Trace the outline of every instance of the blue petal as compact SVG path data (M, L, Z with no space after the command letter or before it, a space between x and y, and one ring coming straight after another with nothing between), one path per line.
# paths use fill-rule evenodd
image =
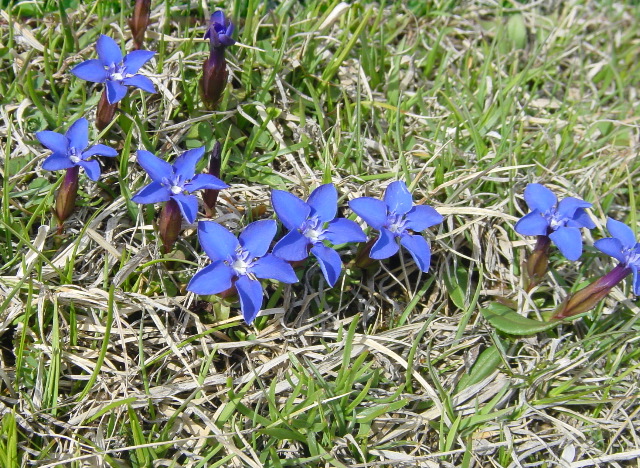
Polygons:
M384 201L368 197L361 197L356 199L349 201L349 205L352 211L353 211L364 220L367 224L375 229L381 229L387 220L387 206Z
M217 10L211 15L210 20L210 22L223 27L225 26L225 15L223 10Z
M197 198L193 195L187 195L180 193L178 194L172 194L171 198L177 202L179 206L181 212L184 217L190 224L194 223L197 216L198 210L198 202Z
M71 168L76 165L69 158L66 154L54 153L47 158L46 158L41 167L46 170L53 171Z
M422 231L434 225L440 224L443 220L443 216L436 211L433 207L426 205L416 205L407 213L406 217L407 223L405 224L405 228L418 232Z
M110 104L114 104L120 101L126 95L127 91L127 87L115 81L110 81L110 80L106 82L107 92L107 100Z
M87 175L91 180L96 181L100 178L101 171L99 163L95 160L85 161L81 160L77 162L79 166L83 167L87 174Z
M156 54L152 51L140 50L134 50L126 55L123 60L123 63L128 74L133 74L137 73L140 68Z
M342 267L342 262L338 253L334 250L321 244L317 244L310 250L315 256L318 259L319 265L328 284L333 287L337 281L340 275Z
M319 186L312 192L307 201L307 204L314 210L310 213L317 216L320 221L325 222L331 221L335 218L337 211L337 191L334 185L330 183Z
M119 46L112 38L102 34L98 39L96 45L96 49L100 60L105 67L115 64L120 64L123 59L121 51Z
M165 202L169 200L171 196L171 192L158 181L154 181L141 189L137 194L133 196L131 200L136 203L144 204Z
M633 292L636 296L640 295L640 276L638 273L638 268L637 266L632 264L630 267L633 273Z
M596 227L595 223L591 219L587 212L583 208L578 208L575 212L572 219L567 222L567 226L571 227L575 227L592 229Z
M170 179L173 175L173 167L165 161L157 157L150 152L145 150L137 150L137 161L149 175L152 180L160 182L164 179Z
M208 174L199 174L193 178L190 183L184 185L185 191L192 192L203 189L210 189L219 190L223 189L228 188L228 185L223 182L215 176Z
M198 235L199 241L206 253L212 261L225 260L234 255L237 247L239 247L239 242L232 233L222 226L212 221L198 222Z
M265 255L277 231L277 224L275 220L261 220L250 223L240 235L239 238L240 245L249 253L251 257L261 257Z
M607 223L607 229L611 234L621 242L623 247L628 248L632 247L636 244L636 240L635 235L632 229L625 224L621 222L615 220L611 218L608 218Z
M205 150L205 146L193 149L184 152L177 158L173 164L175 174L181 176L181 180L188 180L194 178L197 162L203 157Z
M297 230L292 230L279 241L276 244L273 249L273 254L280 258L289 261L299 261L308 257L308 250L311 243L307 237L306 237Z
M92 156L97 155L108 157L114 157L118 155L117 150L105 145L101 144L97 144L89 148L82 153L82 159L87 159Z
M539 211L535 210L526 215L517 222L514 228L516 232L522 235L546 235L548 230L549 224L547 220L541 215Z
M299 281L291 265L284 260L271 254L268 254L256 260L250 269L250 272L258 278L271 279L290 284Z
M36 137L40 142L44 146L55 153L65 154L66 156L69 146L69 142L67 138L63 135L56 132L45 130L36 133Z
M156 93L156 89L152 81L148 77L141 75L134 75L134 76L123 79L122 82L124 85L136 87L141 89L149 93Z
M430 266L431 250L427 241L420 235L415 235L405 234L401 236L400 242L409 252L422 272L427 272Z
M356 222L343 218L339 218L330 222L325 230L324 237L335 245L351 242L363 242L367 240L367 237L361 228Z
M541 212L545 212L554 208L557 203L557 198L551 190L540 184L532 183L527 185L524 192L524 197L528 206L532 211L537 209Z
M573 218L576 211L580 208L589 208L593 205L590 203L574 197L567 197L559 202L557 209L557 213L563 217L569 218Z
M400 214L404 214L410 211L413 205L413 199L404 181L395 181L390 184L385 191L384 196L384 201L387 206L390 213Z
M88 143L88 126L89 124L86 118L81 118L77 120L70 126L65 135L69 142L69 146L77 149L81 151L87 147Z
M623 246L620 240L616 238L604 238L598 240L594 242L594 247L604 253L614 258L623 263L627 262L626 261L625 256L622 251L623 250Z
M74 67L71 71L72 74L81 79L90 82L101 83L105 82L107 75L107 71L100 60L92 59L94 60L88 60L81 63Z
M558 229L549 235L549 237L555 244L563 255L569 260L574 261L578 260L582 253L582 239L580 229L573 227L559 227Z
M282 223L287 229L291 230L299 228L309 216L311 211L311 207L300 199L292 194L284 191L274 189L272 192L272 205L278 217Z
M187 286L187 290L202 295L217 294L227 290L232 286L232 279L236 272L222 261L217 261L197 272L190 281Z
M246 323L251 324L256 317L262 306L263 296L262 286L258 280L253 280L246 276L241 276L235 283L240 301L241 310Z
M372 248L370 254L370 258L379 260L388 258L398 252L399 248L398 244L395 240L395 236L390 231L383 227L380 231L380 235L378 239Z

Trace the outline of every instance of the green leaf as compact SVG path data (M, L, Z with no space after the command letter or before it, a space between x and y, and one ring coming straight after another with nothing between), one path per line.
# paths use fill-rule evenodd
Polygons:
M557 326L558 321L546 322L530 319L518 314L517 312L506 306L498 303L492 303L486 308L480 311L488 322L495 328L507 334L528 336L551 329Z

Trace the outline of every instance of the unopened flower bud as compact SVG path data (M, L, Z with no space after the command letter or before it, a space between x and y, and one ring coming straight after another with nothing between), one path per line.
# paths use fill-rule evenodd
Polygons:
M103 92L97 108L95 125L98 130L101 131L109 125L113 120L119 103L110 104L107 98L107 91L106 86Z
M134 11L132 17L129 21L134 43L134 49L141 49L144 41L145 34L150 18L150 12L151 0L135 0Z
M526 290L529 291L539 284L542 279L546 274L548 269L549 255L551 240L547 235L539 235L534 250L526 261L525 267L527 284L526 285Z

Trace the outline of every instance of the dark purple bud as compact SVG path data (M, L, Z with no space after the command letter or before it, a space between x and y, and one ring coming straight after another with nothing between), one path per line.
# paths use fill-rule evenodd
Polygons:
M79 173L80 166L74 166L68 169L67 169L61 186L57 194L55 208L55 213L58 220L58 233L61 233L64 221L68 219L75 209L75 202L77 197Z
M182 216L179 205L174 199L171 199L166 202L160 214L158 223L159 227L159 234L163 244L164 253L168 253L172 250L181 230Z
M134 43L134 50L141 49L144 41L145 34L150 18L150 12L151 0L135 0L134 11L132 17L129 21Z
M200 89L203 102L208 109L213 110L217 105L227 84L228 72L224 52L224 48L212 48L208 59L203 62L203 75L200 81Z
M559 320L574 316L588 311L594 307L610 292L612 288L623 280L627 276L632 273L631 269L623 264L619 264L607 274L570 296L565 300L551 317L551 320Z
M206 217L212 218L215 214L215 209L219 192L219 190L213 189L205 189L203 193L203 198ZM217 140L212 150L210 158L209 173L210 174L220 179L221 161L221 144Z
M97 108L95 125L98 130L101 131L109 125L113 120L119 103L110 104L107 98L107 91L106 86L103 92Z
M549 253L551 242L550 238L545 235L539 235L537 238L537 242L533 251L527 260L525 265L526 277L526 291L529 291L539 284L542 279L546 274L548 269Z

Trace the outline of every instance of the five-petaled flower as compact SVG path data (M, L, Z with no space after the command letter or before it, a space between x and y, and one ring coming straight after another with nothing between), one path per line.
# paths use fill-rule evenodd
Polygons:
M216 10L211 16L209 26L205 34L204 39L209 39L211 48L227 47L235 44L235 41L232 37L234 26L232 22L227 18L222 10Z
M575 262L582 254L582 240L580 228L586 228L591 229L595 227L594 223L589 217L585 209L590 208L592 204L574 197L568 197L559 202L555 194L549 189L540 184L532 183L525 188L524 195L525 200L531 211L517 222L514 229L522 235L548 236L553 241L560 251L568 259Z
M156 89L150 79L136 72L156 53L152 51L135 50L123 57L120 48L113 39L102 34L97 41L96 46L99 59L86 60L72 69L71 73L83 80L99 83L106 83L107 93L107 99L110 104L114 104L120 101L127 93L127 85L139 88L150 93L155 93Z
M196 197L189 193L203 189L223 189L229 186L211 174L201 174L195 175L196 165L205 153L205 147L199 147L185 152L177 158L173 165L157 157L148 151L142 150L137 151L138 163L142 166L152 179L152 183L142 188L131 200L142 204L165 202L172 199L177 202L184 217L189 223L193 223L196 219L198 208L198 202Z
M99 144L92 146L87 149L88 143L88 121L84 118L80 118L72 124L64 135L51 131L41 131L36 133L36 137L40 143L53 152L44 162L42 166L44 170L57 170L68 169L76 166L80 166L84 168L89 178L95 181L99 179L101 172L99 163L95 160L89 160L90 157L97 155L112 157L118 156L116 150L103 144Z
M613 257L620 262L619 266L623 268L622 273L633 273L633 291L635 295L640 295L640 278L637 271L640 267L640 243L637 242L633 230L623 223L610 218L608 218L607 225L607 230L614 236L598 240L593 244L596 248L604 253Z
M328 284L333 287L341 273L342 265L340 257L336 251L325 245L326 240L332 244L342 244L350 242L362 242L367 240L366 236L358 224L353 221L343 218L335 219L337 211L337 192L334 184L326 184L318 187L311 194L306 203L291 193L279 190L272 190L272 204L277 215L286 228L290 230L274 247L273 254L287 261L299 261L307 258L310 250L318 260L320 267Z
M286 283L294 283L298 280L292 267L285 261L267 252L277 229L275 220L261 220L249 224L240 235L238 239L224 227L212 221L198 222L198 240L213 263L196 273L187 286L188 290L201 295L219 294L235 286L237 291L244 320L249 324L253 321L262 307L263 297L263 290L259 279L271 279Z
M409 231L420 232L443 221L443 217L432 207L425 205L413 205L412 195L403 181L394 181L386 189L382 200L366 197L357 198L349 202L350 208L372 227L380 231L379 237L371 249L370 257L378 260L387 258L398 252L399 246L396 239L409 251L419 268L424 272L429 271L431 252L428 242L420 235L414 235Z

